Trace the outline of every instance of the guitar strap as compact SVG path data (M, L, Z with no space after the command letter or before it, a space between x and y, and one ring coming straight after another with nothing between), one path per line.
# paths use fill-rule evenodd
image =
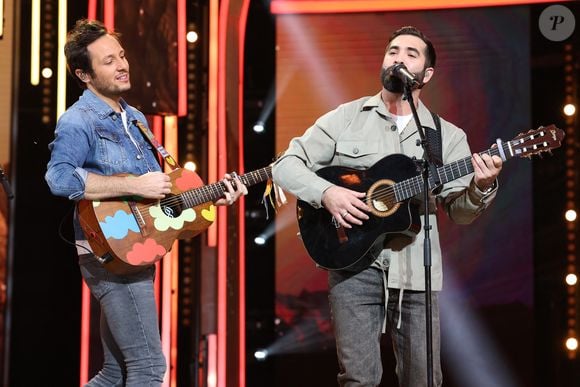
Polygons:
M431 113L435 127L435 129L430 127L424 126L425 135L431 151L431 160L439 167L443 165L441 124L440 117L435 113L431 112Z
M175 160L168 152L155 138L151 131L142 123L138 120L134 120L133 123L140 129L144 136L157 151L173 171L174 170L180 167Z
M431 152L430 159L431 159L430 172L433 176L437 176L437 168L443 165L442 138L441 124L440 117L435 113L431 112L435 128L435 129L425 126L423 126L427 143L429 144L429 148ZM440 192L442 186L440 186L433 191L436 194Z

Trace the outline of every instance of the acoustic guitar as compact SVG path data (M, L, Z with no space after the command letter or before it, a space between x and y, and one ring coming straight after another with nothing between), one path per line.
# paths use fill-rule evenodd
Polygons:
M361 192L366 192L365 202L370 208L369 219L359 226L354 224L351 229L343 228L325 208L313 208L308 202L297 200L297 217L301 238L308 253L319 267L330 270L360 270L370 265L376 258L382 249L381 241L396 234L403 234L414 238L421 230L421 221L418 212L418 203L410 199L423 192L424 183L416 162L403 154L394 154L385 157L368 169L361 170L337 166L323 168L317 171L317 175L337 185ZM552 125L520 134L511 141L507 142L497 141L497 146L479 154L498 155L505 161L513 157L528 157L560 147L565 132ZM428 182L430 191L441 185L474 172L470 156L443 166L436 168L437 180L431 173Z
M158 261L168 252L176 239L184 239L194 237L208 228L215 221L216 213L214 201L224 196L227 189L223 181L204 186L201 178L194 172L184 169L174 169L169 175L172 185L171 193L162 200L127 197L96 201L82 200L77 205L80 224L94 253L109 271L116 274L127 274L140 271L145 267ZM248 186L262 182L271 177L271 166L239 176L241 182Z

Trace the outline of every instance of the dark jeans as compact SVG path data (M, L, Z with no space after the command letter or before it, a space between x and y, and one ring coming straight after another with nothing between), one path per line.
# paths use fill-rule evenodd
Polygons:
M340 386L377 386L381 383L382 370L380 342L385 314L385 295L382 271L372 267L357 273L329 272L329 299L340 370L338 380ZM388 298L386 332L390 334L396 359L396 373L401 387L418 387L427 385L425 292L404 290L401 308L399 309L399 289L390 288L388 292ZM433 350L433 381L435 386L441 386L439 311L437 292L432 292ZM399 312L402 321L398 330Z

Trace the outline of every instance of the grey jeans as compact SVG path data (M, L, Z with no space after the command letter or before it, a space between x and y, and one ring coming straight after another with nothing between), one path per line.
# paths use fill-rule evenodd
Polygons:
M155 270L154 265L138 273L127 276L116 276L104 269L101 264L89 255L82 255L79 259L81 272L92 294L99 302L101 311L100 332L104 353L104 365L100 372L87 383L88 387L113 386L161 386L166 369L166 362L162 351L153 284Z
M377 268L371 267L358 273L329 272L329 298L340 371L338 375L339 385L347 387L362 386L379 386L382 376L382 370L380 340L385 316L385 297L383 272ZM399 305L400 290L391 288L388 291L388 301L386 321L386 332L390 334L396 361L396 373L401 387L418 387L427 385L425 292L404 290L400 310ZM433 381L435 386L441 386L442 380L440 361L440 341L438 293L432 292L433 350ZM396 328L400 317L401 326Z

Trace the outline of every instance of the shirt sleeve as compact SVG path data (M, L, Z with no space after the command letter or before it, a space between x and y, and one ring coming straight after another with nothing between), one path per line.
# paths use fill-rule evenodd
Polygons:
M51 157L47 166L47 171L45 175L45 179L51 191L54 195L66 197L72 200L78 200L84 198L85 184L88 173L83 167L91 147L91 141L90 136L86 129L90 126L70 119L64 114L57 124L55 131L55 138L49 145L49 149L51 153Z
M320 208L323 192L334 184L316 175L315 171L330 164L335 154L336 142L336 134L344 124L343 113L340 108L328 113L318 119L314 125L307 129L303 136L292 139L288 148L273 166L273 180L284 189L316 208Z

